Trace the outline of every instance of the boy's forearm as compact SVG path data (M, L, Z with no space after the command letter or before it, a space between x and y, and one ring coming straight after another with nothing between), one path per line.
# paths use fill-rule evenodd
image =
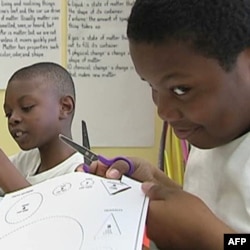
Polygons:
M200 242L201 248L202 246L204 250L224 249L224 234L233 234L237 233L236 231L231 228L218 218L214 216L210 218L208 217L206 223L200 223L200 232L203 232L199 235L197 231L198 238Z
M225 233L236 233L233 229L228 226L222 221L208 208L204 202L197 197L184 191L176 189L164 188L159 186L155 186L155 189L149 192L150 197L156 199L150 201L148 210L147 223L147 234L151 240L155 242L159 249L172 249L213 250L223 250L223 241Z
M190 227L189 232L186 231L185 226L179 228L165 223L161 216L162 224L158 223L154 227L151 223L148 227L152 226L151 231L155 231L155 234L150 233L150 237L155 243L160 250L173 249L184 249L201 250L199 249L206 250L223 250L224 242L224 234L228 233L233 234L231 233L237 233L226 225L220 222L214 222L209 220L206 224L198 223L198 226L195 228ZM172 229L172 232L167 231L166 228L167 227ZM185 224L185 221L179 223ZM189 225L194 226L195 225Z
M6 193L11 192L30 186L30 184L21 174L12 163L9 159L0 148L0 186L3 190Z

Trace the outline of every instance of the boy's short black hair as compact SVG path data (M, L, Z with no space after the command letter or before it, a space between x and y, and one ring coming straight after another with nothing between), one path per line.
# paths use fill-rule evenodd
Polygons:
M53 85L56 90L57 94L60 96L70 95L75 101L75 89L73 80L70 74L65 68L60 65L56 63L50 62L39 62L20 69L15 72L11 77L8 82L10 83L12 80L19 79L24 79L41 76L50 81Z
M181 41L189 43L196 51L207 57L217 59L220 64L226 71L232 68L239 53L250 46L250 0L136 0L131 12L128 20L127 33L128 39L135 42L143 42L155 44L163 43L167 40Z

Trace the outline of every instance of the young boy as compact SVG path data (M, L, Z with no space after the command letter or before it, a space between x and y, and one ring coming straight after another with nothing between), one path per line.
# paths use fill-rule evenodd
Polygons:
M152 90L152 97L158 109L159 116L171 126L179 138L188 140L192 146L189 159L186 168L183 189L168 179L161 171L142 160L132 158L137 168L133 177L142 181L152 181L159 184L145 183L141 186L145 193L151 198L147 221L148 236L157 244L160 249L223 249L223 239L224 233L250 233L250 156L249 152L250 144L250 117L249 113L250 97L250 0L136 0L128 20L127 32L131 56L139 77L149 83ZM127 172L127 166L118 163L106 172L107 177L119 178L121 174ZM99 162L91 166L93 172L100 173L102 166Z
M59 139L58 135L61 134L71 137L71 127L75 106L75 92L73 80L68 72L61 66L57 64L49 62L41 62L22 68L14 73L11 77L6 88L4 104L4 111L8 120L8 128L11 135L23 151L11 157L11 161L30 184L38 183L50 178L70 172L75 171L76 167L83 163L83 156L68 146Z

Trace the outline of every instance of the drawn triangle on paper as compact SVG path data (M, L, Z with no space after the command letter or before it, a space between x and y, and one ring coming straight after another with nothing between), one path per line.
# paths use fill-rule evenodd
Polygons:
M121 232L113 214L110 214L102 225L101 227L97 233L95 237L96 238L102 238L112 236L117 236L121 235Z
M108 192L108 193L113 195L114 194L124 191L130 188L132 188L126 184L118 180L114 180L106 179L104 180L102 180L102 182L104 186Z

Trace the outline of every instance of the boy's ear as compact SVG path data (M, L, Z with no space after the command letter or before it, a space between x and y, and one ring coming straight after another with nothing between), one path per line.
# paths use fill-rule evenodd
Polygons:
M63 119L64 119L68 117L69 115L73 115L74 113L75 108L75 104L74 99L70 96L63 96L62 98L61 96L60 103L60 117L58 118Z
M244 59L247 60L248 67L249 66L250 62L250 48L246 48L245 50L240 53L242 54Z
M248 83L249 83L250 77L250 48L246 48L245 50L241 52L239 57L242 63L241 62L241 66L243 69L245 74L247 74Z

